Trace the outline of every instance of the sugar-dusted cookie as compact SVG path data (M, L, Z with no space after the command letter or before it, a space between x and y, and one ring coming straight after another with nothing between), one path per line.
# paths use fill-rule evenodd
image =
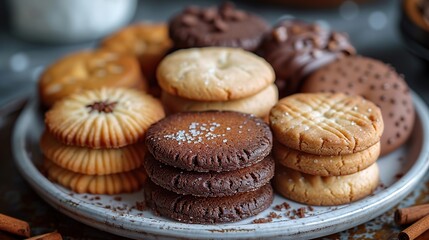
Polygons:
M284 145L293 149L308 153L320 155L341 155L355 153L366 149L379 142L384 129L383 120L380 109L373 103L364 99L359 96L350 96L340 93L335 94L329 93L314 93L310 94L297 94L281 99L273 108L270 113L270 124L274 135L279 142Z
M75 192L80 193L103 194L113 194L133 192L140 189L146 180L147 179L147 175L143 167L138 168L128 172L105 175L87 175L73 172L56 165L49 160L45 158L44 163L44 167L47 177L54 182L56 182L65 187L70 189Z
M222 197L197 197L189 195L181 195L164 189L148 181L149 183L144 192L147 205L160 215L166 217L185 223L206 224L211 224L233 222L238 221L256 215L269 207L273 200L273 191L271 185L268 184L254 191L236 194L237 195Z
M253 14L235 8L232 3L225 3L217 7L200 8L195 6L188 7L171 19L169 23L169 32L176 49L185 48L216 46L235 47L244 49L250 51L254 51L258 47L263 35L268 29L268 23L263 19Z
M184 171L161 163L153 158L152 156L148 155L145 160L144 165L150 179L156 184L168 190L179 194L190 195L205 197L218 197L229 196L244 192L253 191L267 184L274 175L274 161L269 155L263 160L251 166L232 171L222 172L212 172L204 173L192 171Z
M120 148L108 149L95 149L66 145L55 139L52 135L45 131L42 136L40 142L41 151L46 157L57 165L68 170L79 173L90 175L103 175L129 171L140 167L143 163L147 151L143 141Z
M148 130L146 136L146 144L148 149L153 155L155 159L168 165L187 170L203 172L214 171L218 172L234 170L255 164L263 159L270 153L272 146L272 135L268 125L263 120L252 115L237 112L217 111L209 111L205 112L187 112L171 115L152 125Z
M336 205L349 203L363 198L371 194L377 187L379 183L379 170L378 166L375 162L373 165L363 170L350 175L324 177L305 174L298 171L287 168L280 165L276 166L276 173L274 179L274 184L275 190L285 197L304 204L325 206L330 205Z
M85 90L101 88L102 87L117 87L134 88L144 90L148 89L146 80L141 73L138 61L134 57L123 55L109 51L101 50L95 51L83 51L71 54L64 57L55 62L46 69L40 77L38 85L40 98L44 106L51 107L57 101L71 94Z
M320 176L336 176L352 174L362 170L372 165L378 158L380 151L380 144L379 142L372 146L362 151L350 154L329 156L325 155L315 155L295 150L287 147L275 141L273 148L273 155L277 163L300 172Z
M53 136L64 144L97 149L100 148L116 148L135 143L143 138L144 134L150 125L164 117L164 111L160 102L156 99L140 91L130 89L118 88L101 88L103 89L91 90L74 94L56 103L45 115L45 121L47 129Z
M302 92L341 92L353 95L360 95L379 106L381 110L386 130L381 137L381 156L389 153L401 146L407 140L411 133L413 128L415 117L415 113L411 93L405 81L391 66L387 65L380 61L362 56L355 56L336 61L315 72L307 79L302 88Z
M297 92L303 81L309 74L321 67L335 60L355 53L355 50L345 34L331 31L322 27L315 23L308 23L298 20L284 20L275 25L270 32L266 34L257 52L266 59L274 68L276 75L276 83L279 88L279 96L283 97Z
M246 113L253 114L259 117L267 117L272 107L277 103L278 99L278 92L277 88L273 83L260 92L248 97L240 99L228 101L197 101L183 98L175 96L165 92L162 93L161 99L164 105L169 112L174 113L188 111L196 111L219 110L225 110L242 112Z
M168 29L165 23L150 23L143 22L134 24L119 30L119 31L105 38L101 44L101 48L119 53L126 54L137 57L140 63L144 75L151 81L155 81L156 71L156 67L171 47L172 43L168 35Z
M157 70L157 75L160 87L167 93L184 98L202 101L222 101L233 100L252 96L266 88L274 82L274 73L272 67L263 59L250 52L235 48L215 47L209 47L205 48L196 48L180 50L174 52L163 59Z

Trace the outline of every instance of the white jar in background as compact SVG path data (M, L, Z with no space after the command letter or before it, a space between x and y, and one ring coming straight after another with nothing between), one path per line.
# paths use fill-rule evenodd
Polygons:
M115 30L129 22L134 15L137 4L137 0L9 0L11 23L13 31L18 35L29 40L39 41L53 43L69 43L89 40L101 37Z

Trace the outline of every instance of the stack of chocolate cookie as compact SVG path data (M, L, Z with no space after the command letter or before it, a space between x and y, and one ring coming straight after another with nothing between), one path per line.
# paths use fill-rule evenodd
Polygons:
M151 124L164 117L164 112L160 102L148 95L136 90L117 88L119 89L107 89L91 90L71 95L59 101L46 113L45 120L47 128L40 141L41 149L45 157L45 168L48 178L78 193L113 194L138 190L147 178L145 171L142 164L147 151L144 144L141 140Z
M273 192L269 181L274 176L274 160L269 156L272 146L272 135L268 125L261 119L248 114L233 112L209 111L207 112L191 112L174 114L154 124L148 129L146 137L146 144L151 154L147 156L144 164L149 177L152 181L145 190L145 196L147 204L162 216L168 217L182 222L207 224L237 221L257 214L269 207L273 199Z
M276 161L275 189L283 196L302 203L314 205L334 205L348 203L362 198L373 192L379 183L379 173L376 161L380 152L380 139L384 126L380 109L374 104L358 96L348 96L344 94L318 93L312 94L295 94L280 100L272 110L270 114L270 124L277 142L273 148L273 155Z
M278 96L277 87L273 84L274 80L274 72L271 66L263 59L250 52L235 48L215 47L207 47L205 48L196 48L180 50L168 55L160 64L157 70L157 76L159 84L163 91L162 96L162 101L168 110L172 113L187 111L224 110L236 111L253 114L259 117L267 117L270 110L278 100Z

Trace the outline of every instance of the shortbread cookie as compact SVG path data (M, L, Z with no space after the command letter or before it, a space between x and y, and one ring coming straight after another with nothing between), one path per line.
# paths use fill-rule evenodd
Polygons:
M157 160L165 164L183 169L202 172L215 171L217 172L234 170L252 165L262 160L270 153L272 146L272 135L268 125L263 120L252 115L236 112L208 111L206 112L194 112L178 113L170 116L152 125L147 132L146 137L146 144L149 150Z
M39 80L39 95L44 106L51 107L57 101L71 94L85 90L95 89L103 87L117 87L134 88L142 90L148 90L147 83L141 73L138 61L134 57L122 55L113 52L102 50L95 51L84 51L71 54L55 62L44 71Z
M360 95L373 102L380 107L386 129L381 138L381 156L389 153L401 146L409 137L413 128L415 117L415 112L410 91L405 81L392 67L374 59L360 56L341 59L317 71L308 78L302 88L302 92L342 92L353 95Z
M251 51L255 51L261 40L263 35L268 29L268 23L263 19L248 12L236 9L232 3L225 3L217 7L200 8L195 6L191 6L172 18L169 23L169 30L170 36L174 42L175 49L186 48L214 46L236 47Z
M142 92L136 90L119 88L115 89L111 88L104 88L96 90L90 90L80 93L74 94L55 104L45 115L45 121L47 129L53 136L64 144L97 149L100 148L116 148L135 143L143 138L144 134L150 125L164 117L164 112L161 103L156 99Z
M308 23L297 20L284 20L277 24L270 32L266 34L257 52L266 59L274 68L276 75L276 83L279 88L279 96L283 97L297 92L303 81L309 74L321 67L335 60L355 53L355 50L345 34L328 30L314 23Z
M232 171L224 172L213 172L205 173L190 171L183 171L179 169L165 165L154 159L152 156L148 155L145 160L145 168L151 181L160 186L168 190L179 194L190 195L205 197L218 197L229 196L244 192L253 191L267 184L274 175L274 161L269 155L263 160L251 166Z
M143 142L137 143L120 148L110 149L95 149L72 146L63 144L56 140L52 135L45 131L42 136L40 142L41 151L47 158L57 165L68 170L79 173L90 175L103 175L129 171L140 167L143 163L146 152L146 148Z
M250 52L245 51L241 49L220 47L209 47L205 48L195 48L176 51L164 58L157 69L157 75L160 87L167 93L184 98L202 101L223 101L239 99L254 95L267 87L274 82L274 73L272 67L263 59Z
M281 99L273 108L270 113L270 122L273 133L277 140L282 144L293 149L308 153L320 155L342 155L355 153L366 149L380 141L380 138L384 127L380 109L376 105L369 101L365 100L359 96L350 96L340 93L335 94L327 93L314 93L312 94L297 94Z
M235 100L214 102L202 101L197 101L183 98L175 96L165 92L162 93L162 101L167 110L171 113L174 113L188 111L196 111L219 110L225 110L242 112L252 114L259 117L263 117L268 116L271 108L277 103L278 99L278 92L277 87L273 84L264 89L260 92L252 96L240 99Z
M103 194L113 194L133 192L140 189L146 180L147 179L147 175L143 167L128 172L105 175L87 175L73 172L56 165L49 160L45 158L44 165L47 177L54 182L56 182L65 187L70 189L75 192L80 193Z
M363 170L350 175L325 177L310 175L302 173L298 171L287 168L280 165L276 166L276 173L274 179L274 184L275 190L285 197L304 204L325 206L330 205L336 205L349 203L363 198L371 194L377 187L379 183L379 170L378 166L376 163Z
M380 151L380 144L379 142L365 150L351 154L330 156L316 155L306 153L289 148L275 141L273 148L273 155L277 163L300 172L320 176L336 176L352 174L362 170L372 165L378 158Z
M171 47L172 43L168 35L168 29L165 23L151 23L141 22L124 28L104 39L101 44L101 47L118 53L128 54L138 58L144 75L151 81L154 81L156 76L156 67Z
M181 195L168 191L150 182L144 191L146 203L156 212L162 216L186 223L205 224L210 224L234 222L256 215L269 207L273 200L273 191L271 185L267 184L257 190L225 197L197 197L189 195Z

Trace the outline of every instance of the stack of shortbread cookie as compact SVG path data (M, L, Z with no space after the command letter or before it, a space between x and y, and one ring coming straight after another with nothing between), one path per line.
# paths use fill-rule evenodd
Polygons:
M150 125L164 117L164 111L160 102L154 98L137 90L125 89L112 89L102 88L98 90L90 90L74 94L57 102L45 115L46 130L41 139L40 145L45 158L45 168L48 178L78 193L113 194L138 190L146 179L146 174L142 165L146 152L145 144L141 141Z
M380 110L375 104L357 96L348 96L344 94L317 93L313 94L297 94L281 99L271 111L270 116L270 124L276 140L273 149L273 154L276 161L276 172L274 183L276 190L285 197L302 203L314 205L334 205L348 203L362 198L373 192L378 185L379 179L379 172L376 162L380 152L380 139L384 126Z
M261 119L248 114L233 112L207 111L209 112L198 112L178 113L170 116L152 125L147 132L146 143L149 151L152 155L147 155L144 165L152 182L145 190L147 204L162 216L168 217L182 222L211 224L237 221L255 215L269 207L273 199L273 192L270 181L274 174L274 160L269 156L272 146L272 135L268 125Z
M270 110L278 100L278 93L277 88L274 84L274 72L271 66L263 59L250 52L235 48L215 47L208 47L204 48L196 48L180 50L173 53L164 58L157 69L157 76L159 84L162 89L162 101L170 113L186 111L225 110L236 111L253 114L259 117L267 117Z

